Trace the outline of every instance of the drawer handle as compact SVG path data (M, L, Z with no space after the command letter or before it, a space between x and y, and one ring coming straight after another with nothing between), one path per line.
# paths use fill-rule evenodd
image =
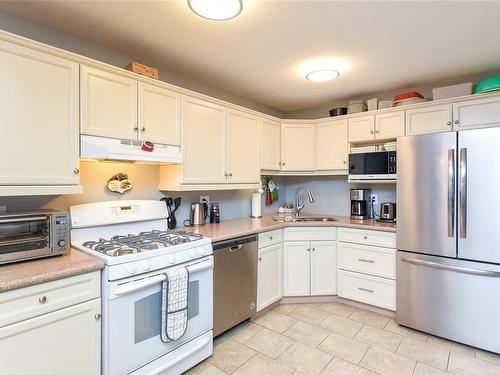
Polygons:
M362 237L365 239L366 241L368 238L366 235Z
M361 258L358 258L358 261L362 262L371 263L375 263L375 261L373 260Z
M47 298L46 296L43 296L39 297L39 303L42 304L46 303L47 302Z
M359 290L371 293L375 293L374 292L373 290L360 287L358 287Z

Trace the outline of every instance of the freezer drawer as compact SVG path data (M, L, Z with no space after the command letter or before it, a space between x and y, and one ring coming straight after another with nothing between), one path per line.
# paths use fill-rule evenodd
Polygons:
M500 266L453 259L422 255L407 252L397 251L397 309L396 317L399 324L469 345L495 352L500 354L500 342L496 333L500 331L500 276Z

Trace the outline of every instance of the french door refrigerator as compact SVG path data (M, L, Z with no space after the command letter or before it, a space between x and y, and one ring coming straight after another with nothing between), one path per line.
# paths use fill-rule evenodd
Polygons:
M398 212L397 235L397 320L399 324L473 346L500 353L500 128L483 129L404 137L398 138L397 152L398 160L397 201Z

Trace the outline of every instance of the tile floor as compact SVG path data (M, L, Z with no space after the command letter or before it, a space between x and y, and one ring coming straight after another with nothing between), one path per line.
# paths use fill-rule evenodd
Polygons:
M444 374L449 373L459 375L471 374L478 375L500 374L500 356L399 326L395 320L373 312L338 303L324 303L320 304L282 304L251 322L246 322L217 338L214 343L214 355L184 374L191 375L291 375L343 375L347 374L364 375L376 374L389 375L403 375L408 374L423 375Z

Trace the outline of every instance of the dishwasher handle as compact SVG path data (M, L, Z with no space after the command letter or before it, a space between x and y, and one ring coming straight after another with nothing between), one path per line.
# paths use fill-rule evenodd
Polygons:
M257 236L258 235L254 234L253 235L235 238L218 242L213 243L213 251L215 251L230 248L228 249L232 252L240 250L243 246L244 245L248 243L257 242Z

